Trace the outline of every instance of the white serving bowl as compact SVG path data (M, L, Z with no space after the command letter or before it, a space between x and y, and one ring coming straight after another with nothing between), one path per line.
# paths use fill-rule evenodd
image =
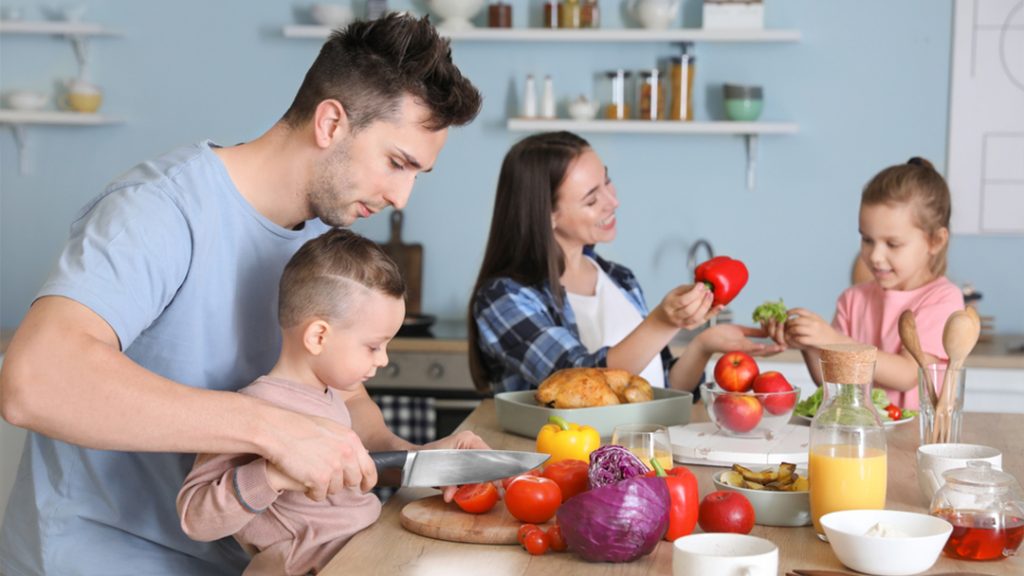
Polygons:
M434 13L441 17L442 21L438 24L438 28L444 31L462 30L474 28L471 19L475 17L484 5L484 0L427 0L428 5Z
M739 492L749 500L755 511L755 523L759 525L772 526L799 527L811 524L809 497L809 491L779 491L757 490L733 486L722 482L721 477L727 470L713 475L713 481L716 489ZM802 477L806 477L808 472L804 469L797 469L797 473ZM751 467L758 472L761 468Z
M334 28L346 26L353 21L353 12L350 7L341 5L325 3L315 3L310 8L310 15L317 24Z
M827 514L821 517L820 521L833 551L839 560L848 568L869 574L883 576L908 576L926 571L936 562L953 529L950 523L940 518L920 513L885 510L847 510ZM890 537L868 536L867 533L877 524L885 525L908 535L907 537Z
M4 100L7 107L14 110L35 111L45 108L49 100L49 96L45 93L27 90L18 90L5 93Z

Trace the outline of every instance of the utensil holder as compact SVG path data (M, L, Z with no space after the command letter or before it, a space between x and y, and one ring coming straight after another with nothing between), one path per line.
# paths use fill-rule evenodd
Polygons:
M948 368L946 364L931 364L922 369L918 369L918 385L920 404L920 441L921 445L934 443L933 439L936 407L930 404L927 387L929 383L925 369L936 389L936 393L941 397L941 387L945 385L955 386L956 395L948 435L941 439L939 443L961 443L962 416L963 412L966 374L966 369L962 368L950 372L950 380L946 382L946 375Z

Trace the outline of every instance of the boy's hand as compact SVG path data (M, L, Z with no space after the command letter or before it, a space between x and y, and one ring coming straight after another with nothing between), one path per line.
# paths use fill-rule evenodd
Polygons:
M422 446L423 449L490 449L490 446L485 443L479 436L469 430L464 430ZM457 486L448 486L442 488L444 502L450 502L458 488Z
M303 484L284 473L280 468L268 461L266 462L268 482L271 488L277 492L288 491L294 491L305 492L306 488Z
M802 308L794 308L789 311L790 317L785 324L785 340L789 346L801 350L810 347L819 347L824 345L845 342L849 340L838 332L820 316L809 310Z
M697 283L693 285L681 285L671 290L659 305L664 320L674 327L684 329L691 330L702 325L720 312L722 306L712 307L713 294L704 283Z

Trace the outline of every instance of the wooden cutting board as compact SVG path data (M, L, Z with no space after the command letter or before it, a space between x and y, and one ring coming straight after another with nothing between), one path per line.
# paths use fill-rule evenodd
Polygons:
M406 284L407 298L406 303L407 315L421 314L421 292L422 282L423 248L420 243L406 244L402 242L401 232L403 221L403 214L401 210L395 209L391 211L390 222L390 236L387 243L381 245L384 250L396 263Z
M462 511L453 503L444 503L441 495L436 495L411 502L402 509L400 515L401 525L410 532L432 538L457 542L487 544L518 544L517 537L518 530L522 523L511 515L502 501L498 502L493 509L484 514L470 514ZM552 520L543 526L554 524Z

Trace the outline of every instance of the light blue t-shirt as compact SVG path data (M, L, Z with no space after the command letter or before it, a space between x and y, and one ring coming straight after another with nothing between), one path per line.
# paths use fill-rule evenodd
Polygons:
M288 259L304 242L328 229L320 220L307 222L301 231L281 228L256 211L240 194L207 140L141 164L116 180L73 223L70 237L55 270L38 295L61 295L82 303L110 323L128 357L151 371L192 387L235 391L269 371L279 354L280 336L276 316L279 277ZM175 507L175 497L194 460L194 454L116 452L87 449L30 432L0 534L0 572L9 576L48 575L206 575L239 574L249 559L232 538L210 543L193 542L182 532Z

